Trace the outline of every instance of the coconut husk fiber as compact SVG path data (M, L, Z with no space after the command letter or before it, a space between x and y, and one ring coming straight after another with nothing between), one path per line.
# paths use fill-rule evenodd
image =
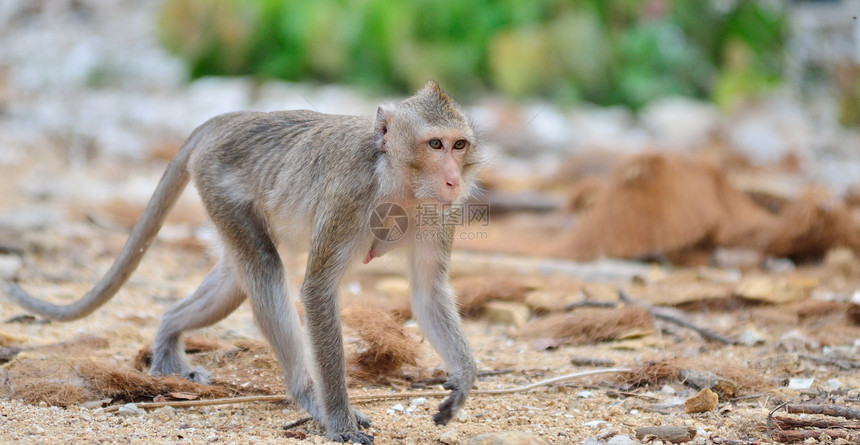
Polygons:
M583 308L570 313L549 315L532 320L520 330L520 335L527 338L548 338L563 339L566 343L579 344L587 344L620 339L632 333L640 334L646 332L651 332L654 328L652 316L644 309L636 307L626 307L622 308Z
M727 379L735 383L737 394L748 394L762 390L771 386L765 377L745 364L737 364L727 363L714 365L714 358L698 358L667 359L648 362L634 368L631 372L620 375L618 379L625 384L636 387L650 385L656 385L681 380L681 370L686 369L712 373L721 378Z
M361 380L374 381L394 374L404 364L416 365L419 354L420 346L395 319L393 315L381 308L371 305L352 305L343 312L343 322L356 331L359 336L366 344L366 348L350 355L348 359L348 370L351 377Z
M719 168L707 163L667 154L644 154L632 157L615 169L607 184L595 196L594 203L569 234L550 250L550 254L581 260L603 257L638 258L675 252L697 246L717 245L762 248L767 242L769 233L775 223L774 217L732 186Z
M843 201L822 189L811 189L799 198L785 206L779 214L779 222L769 243L766 248L767 253L774 256L787 257L797 260L806 260L823 256L830 248L842 246L860 250L860 225L856 222L851 210Z
M173 393L191 394L201 398L215 398L230 395L228 390L219 386L198 384L175 376L152 377L141 371L126 368L119 364L89 360L70 361L61 359L25 359L17 360L8 370L9 386L9 396L21 399L26 403L35 404L43 402L49 405L66 407L92 400L111 399L132 401L147 400L159 395Z

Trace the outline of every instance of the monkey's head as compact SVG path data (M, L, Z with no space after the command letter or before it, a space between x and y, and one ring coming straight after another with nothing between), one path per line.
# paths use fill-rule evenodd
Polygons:
M433 201L449 204L465 199L473 188L481 161L478 142L470 120L448 94L444 92L436 82L431 80L413 96L398 103L382 105L378 108L375 120L374 141L377 149L385 153L394 172L400 176L398 183L411 185L410 198L420 201Z

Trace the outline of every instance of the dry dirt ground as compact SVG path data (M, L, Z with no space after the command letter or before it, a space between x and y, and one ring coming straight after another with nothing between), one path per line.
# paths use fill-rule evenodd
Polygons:
M415 360L381 376L362 376L351 367L351 395L406 393L401 399L355 403L374 420L370 431L380 444L468 443L471 438L486 432L517 431L529 433L551 444L578 444L598 435L597 444L624 435L635 438L636 428L674 424L696 430L695 443L772 443L765 432L768 413L782 402L798 403L812 399L845 407L860 407L859 326L851 318L850 295L860 287L860 265L850 252L836 251L826 261L792 270L767 272L641 265L645 273L629 279L597 283L533 268L504 269L504 277L467 265L455 269L454 286L472 300L464 303L471 312L464 324L482 374L476 389L510 388L561 375L608 366L636 369L633 373L576 379L516 394L471 397L459 419L444 427L434 426L430 418L441 399L430 396L421 404L420 391L437 390L445 368L411 321L397 324L417 354ZM100 407L132 402L283 393L282 379L255 325L247 303L220 324L193 333L193 361L213 370L213 387L184 387L175 381L155 382L136 370L138 355L152 341L164 308L194 290L215 260L192 229L207 226L193 200L187 200L129 282L108 305L83 320L65 323L15 318L23 312L8 302L0 303L0 345L6 353L0 371L0 443L324 443L323 428L313 421L285 430L284 425L306 416L290 403L260 402L190 408L160 408L126 416ZM109 266L122 245L138 203L74 200L61 190L34 193L41 183L71 177L62 187L111 187L139 177L155 178L164 164L106 161L72 169L48 151L34 150L22 163L0 166L0 212L7 224L0 232L4 255L24 260L17 274L20 284L38 297L66 303L84 294ZM395 256L374 260L375 267L357 267L343 284L342 310L377 304L384 308L403 307L405 281L392 272L399 260ZM654 320L640 308L578 308L565 312L564 306L581 300L616 302L619 286L642 302L671 303L693 324L735 339L750 337L752 345L723 345L675 324ZM683 401L699 391L678 380L678 369L709 371L732 380L737 388L722 395L715 410L687 415ZM351 357L374 347L357 329L347 327L344 340ZM295 285L301 280L301 255L289 255L288 264ZM847 440L823 438L820 443L858 443ZM606 360L604 364L588 365L585 359ZM501 218L492 221L498 228L509 222ZM503 244L506 239L486 239L487 243ZM814 379L809 386L793 379Z

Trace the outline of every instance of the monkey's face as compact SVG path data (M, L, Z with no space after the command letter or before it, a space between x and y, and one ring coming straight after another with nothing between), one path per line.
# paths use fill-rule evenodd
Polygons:
M470 181L464 180L464 170L474 156L474 138L470 133L453 128L435 128L417 135L415 144L413 148L415 171L415 197L420 200L431 200L446 204L452 203L460 200L471 185Z

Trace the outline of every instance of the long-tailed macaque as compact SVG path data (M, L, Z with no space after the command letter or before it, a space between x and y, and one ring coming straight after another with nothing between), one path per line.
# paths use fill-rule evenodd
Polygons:
M476 367L462 327L448 275L453 226L439 221L436 237L416 236L417 205L444 205L462 201L473 187L481 157L471 123L455 102L432 80L416 94L398 103L380 105L374 117L331 115L308 111L240 112L218 115L194 130L170 163L144 212L112 267L93 289L74 304L58 305L35 299L13 283L6 290L14 301L29 311L52 320L81 319L106 303L131 276L189 179L193 179L205 207L223 243L223 256L193 293L167 309L155 339L150 372L154 375L178 374L196 382L208 382L206 370L192 368L183 350L182 332L211 325L229 315L249 296L256 322L271 345L285 375L290 394L301 407L325 425L329 439L368 444L374 437L358 429L370 425L368 418L350 406L345 379L345 364L339 314L338 287L345 270L355 260L369 261L396 247L407 247L413 311L422 330L448 366L451 375L443 387L452 391L432 418L436 424L446 424L463 405L476 377ZM310 252L301 289L311 354L306 356L306 342L297 312L287 292L284 267L276 247L281 243L294 244L303 241ZM389 202L400 206L410 218L409 230L397 241L376 239L369 228L374 209Z

